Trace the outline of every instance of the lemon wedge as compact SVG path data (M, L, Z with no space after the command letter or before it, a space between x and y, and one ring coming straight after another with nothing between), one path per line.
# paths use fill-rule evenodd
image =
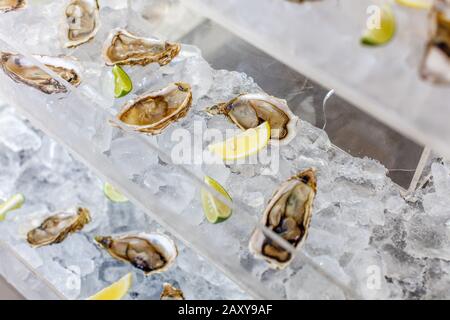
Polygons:
M127 202L128 200L127 198L114 188L111 184L107 183L105 183L103 189L104 193L111 201L116 202Z
M391 7L389 5L385 5L381 7L380 15L380 26L375 28L366 29L361 39L361 43L365 45L374 46L382 45L388 43L393 37L395 33L396 27L396 23L394 14Z
M209 146L208 150L222 159L228 161L240 159L257 153L268 145L271 135L269 122L264 122L264 123L255 128L249 129L237 135L222 142L216 143Z
M112 70L114 77L114 85L115 83L114 93L116 98L120 98L126 95L131 91L133 87L132 82L130 78L126 72L118 65L115 65Z
M396 0L396 4L397 3L400 5L412 8L419 9L430 9L432 6L432 1L430 0Z
M24 203L25 201L25 197L21 194L16 194L0 205L0 222L4 220L9 212L20 208Z
M206 188L201 188L201 198L203 210L206 217L209 222L214 224L222 222L226 220L230 217L232 213L232 209L211 194ZM232 200L231 198L224 188L216 181L212 178L206 175L204 182L222 195L231 202Z
M119 300L123 298L127 293L131 287L132 283L132 273L128 273L128 274L116 282L100 291L94 295L88 298L88 300Z

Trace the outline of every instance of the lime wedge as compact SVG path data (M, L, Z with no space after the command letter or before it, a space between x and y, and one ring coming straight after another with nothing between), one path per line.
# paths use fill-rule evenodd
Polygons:
M111 201L116 202L127 202L128 200L127 198L118 191L111 185L109 183L105 183L103 189L104 193Z
M119 300L123 298L128 292L132 285L132 274L128 272L128 274L116 282L100 291L94 295L88 298L87 300Z
M432 6L432 0L396 0L396 3L400 4L400 5L412 8L419 9L430 9Z
M112 70L114 77L115 83L114 81L115 85L114 93L116 98L120 98L128 94L133 89L132 82L128 75L119 65L115 65Z
M258 127L249 129L223 142L220 142L209 146L208 150L212 153L227 161L243 158L257 153L268 145L271 135L269 122L265 122Z
M25 197L21 194L16 194L0 205L0 222L4 220L9 212L20 208L24 203L25 201Z
M201 197L203 210L206 217L209 222L214 224L222 222L226 220L231 216L232 212L231 208L230 208L221 201L215 197L208 191L204 187L201 190ZM204 180L205 183L221 194L230 201L233 201L229 195L223 187L216 181L207 175Z
M389 5L385 5L381 7L380 25L378 28L366 29L361 39L361 43L365 45L372 46L376 46L385 44L389 42L393 37L395 33L396 27L395 17L391 7Z

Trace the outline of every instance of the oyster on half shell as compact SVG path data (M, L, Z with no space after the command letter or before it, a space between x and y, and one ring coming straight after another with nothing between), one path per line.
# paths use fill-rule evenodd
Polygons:
M450 84L450 0L436 0L430 14L430 35L423 59L420 72L422 77L426 80L440 84Z
M27 3L26 0L0 0L0 12L7 12L17 10L26 7Z
M267 228L273 231L296 248L304 242L307 236L312 214L312 209L317 187L315 173L315 169L308 169L292 177L281 185L276 191L265 210L261 221ZM249 247L250 251L257 257L266 260L272 268L279 269L283 269L289 264L292 259L291 253L280 246L271 239L263 234L262 230L256 229L250 240Z
M296 135L299 118L293 114L285 101L262 93L256 94L242 94L233 99L228 102L218 104L207 109L207 112L212 115L222 114L226 116L241 129L245 130L259 126L263 122L268 121L271 128L271 140L275 140L282 144L288 144Z
M181 49L180 44L175 43L171 43L156 39L139 37L136 36L123 29L118 28L112 31L104 44L103 51L103 58L107 65L146 65L150 63L158 63L162 66L168 64L173 58L177 56Z
M107 250L112 257L118 260L131 263L135 267L143 271L147 275L163 272L169 268L174 261L178 254L178 250L173 240L164 235L155 233L150 234L144 233L138 233L114 237L108 236L99 236L95 237L95 241L103 248Z
M190 85L186 83L173 83L158 91L145 94L135 99L128 102L117 116L117 118L120 122L133 129L140 132L155 135L161 133L166 127L182 118L186 116L192 104L192 94Z
M39 90L47 94L63 93L67 92L67 88L42 69L34 64L21 54L17 54L5 52L0 52L0 66L7 75L16 82L23 83ZM78 64L72 59L64 57L55 57L35 55L33 57L65 80L75 86L79 85L81 81L80 73Z
M89 41L95 37L100 27L100 20L98 0L70 0L70 1L65 10L65 20L62 27L64 44L66 48L76 47Z
M185 300L184 294L183 294L182 290L174 287L170 284L168 283L164 283L163 286L163 291L162 291L160 296L160 300Z
M39 247L59 243L66 239L69 234L81 230L85 225L91 221L89 209L79 207L77 208L70 209L64 212L53 215L44 220L40 226L32 230L27 233L27 242L34 247Z

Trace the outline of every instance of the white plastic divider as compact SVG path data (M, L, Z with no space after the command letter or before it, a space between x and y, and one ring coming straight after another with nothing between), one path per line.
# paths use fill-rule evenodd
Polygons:
M6 243L0 240L0 274L23 295L26 299L47 300L66 300L67 298L44 277L37 271L25 260L19 255Z

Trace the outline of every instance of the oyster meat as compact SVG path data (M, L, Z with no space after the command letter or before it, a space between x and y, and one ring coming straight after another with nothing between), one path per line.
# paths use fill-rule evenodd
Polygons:
M186 116L192 104L192 94L190 85L185 83L173 83L156 92L148 93L128 102L117 116L117 118L120 122L133 129L140 132L155 135L160 133L168 126L172 123Z
M63 36L65 47L71 48L72 47L76 47L89 41L95 37L100 27L100 20L98 0L71 0L67 6L65 12L65 19L63 27Z
M450 0L436 0L433 8L430 14L430 38L427 45L421 67L421 74L424 79L439 84L450 84Z
M163 286L163 291L162 291L160 296L160 300L185 300L185 298L183 293L181 290L174 287L170 284L168 283L164 283Z
M7 12L17 10L26 7L27 3L26 0L0 0L0 12Z
M42 69L26 59L23 55L5 52L0 52L0 66L7 75L16 82L23 83L39 90L47 94L63 93L67 92L67 88ZM41 63L57 74L62 78L73 85L78 86L81 81L79 67L74 60L68 58L60 57L41 56L35 55L34 58Z
M275 140L282 144L288 144L296 135L299 118L293 114L285 101L265 94L242 94L228 102L218 104L207 109L207 112L212 115L221 114L226 116L241 129L245 130L259 126L263 122L268 121L271 128L271 141Z
M153 234L139 233L115 237L107 236L99 236L94 239L102 248L106 249L111 256L118 260L131 263L135 267L143 271L147 275L163 272L168 269L175 259L178 254L177 248L174 242L166 236L161 234Z
M85 208L78 207L51 216L44 220L40 226L28 232L27 237L28 243L34 247L39 247L59 243L66 239L69 234L81 230L85 225L91 221L89 210Z
M314 169L309 169L292 177L281 185L274 194L265 210L261 221L268 229L272 230L288 242L295 248L299 247L306 239L311 219L313 202L316 194L316 178ZM286 267L292 259L291 253L280 246L273 240L263 234L262 230L256 229L251 237L249 247L251 252L257 257L266 260L272 268L281 269Z
M107 65L146 65L150 63L158 63L162 66L168 64L173 58L177 56L181 49L181 45L174 43L174 44L156 39L138 37L123 29L116 29L111 32L104 45L103 50L103 57Z

